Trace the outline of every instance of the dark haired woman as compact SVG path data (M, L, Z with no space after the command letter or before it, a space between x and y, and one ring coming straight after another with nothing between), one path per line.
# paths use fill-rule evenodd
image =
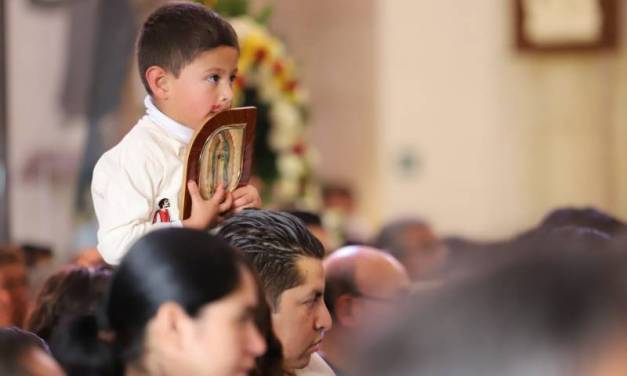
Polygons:
M172 376L212 375L216 376L245 375L255 367L255 359L265 352L266 344L255 324L255 314L259 301L255 276L242 256L222 241L204 232L180 228L169 228L149 233L133 245L113 275L106 304L101 317L87 317L77 320L53 337L55 355L65 367L69 376L77 375Z

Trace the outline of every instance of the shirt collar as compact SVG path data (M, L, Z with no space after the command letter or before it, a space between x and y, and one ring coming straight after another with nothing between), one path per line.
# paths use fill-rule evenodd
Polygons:
M194 130L179 123L169 117L160 111L154 104L151 97L147 95L144 101L144 104L146 108L146 115L156 124L172 135L186 143L190 142L194 134Z

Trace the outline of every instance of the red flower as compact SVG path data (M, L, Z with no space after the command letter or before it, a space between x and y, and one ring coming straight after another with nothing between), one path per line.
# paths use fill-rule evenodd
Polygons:
M285 88L284 86L285 91L292 93L298 86L298 82L296 80L292 80L285 84Z
M237 76L236 77L235 82L234 82L236 86L242 88L245 86L246 82L243 76L239 75Z
M267 54L267 50L263 48L259 48L256 52L255 55L255 62L258 63L265 59L265 58Z
M305 149L305 145L301 142L302 143L295 144L292 148L292 152L297 155L301 156L304 155Z
M282 73L284 69L284 65L279 61L275 61L273 65L273 71L275 75L278 75Z

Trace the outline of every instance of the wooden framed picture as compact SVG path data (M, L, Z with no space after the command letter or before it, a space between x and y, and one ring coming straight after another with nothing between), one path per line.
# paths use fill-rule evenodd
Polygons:
M617 0L514 0L515 25L516 43L518 49L525 51L543 51L548 52L563 51L609 50L616 47L619 18L619 5Z
M250 178L253 153L253 145L257 111L255 107L243 107L229 110L218 113L196 132L187 150L186 162L179 206L182 210L182 219L188 218L191 214L191 197L187 188L187 182L192 179L198 183L201 196L205 199L210 199L220 183L229 191L247 184Z

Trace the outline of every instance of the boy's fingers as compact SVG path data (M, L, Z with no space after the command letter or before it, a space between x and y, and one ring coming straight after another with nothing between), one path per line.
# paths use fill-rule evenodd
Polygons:
M233 205L237 208L244 206L248 204L252 204L252 201L250 197L246 196L238 198L237 198L234 196L235 199Z
M192 201L195 201L202 198L200 194L198 186L196 182L192 180L189 180L187 184L187 185Z
M219 184L216 189L216 190L210 200L217 204L221 203L225 198L227 192L224 189L222 184Z
M247 195L248 194L248 190L247 187L249 186L243 186L245 187L240 187L234 190L233 192L233 196L236 200Z
M233 199L231 194L227 194L225 200L218 206L220 214L221 213L227 211L232 207L233 203Z
M245 209L249 208L253 208L256 206L251 203L248 204L243 206L237 207L235 209L235 213L238 213L244 210Z

